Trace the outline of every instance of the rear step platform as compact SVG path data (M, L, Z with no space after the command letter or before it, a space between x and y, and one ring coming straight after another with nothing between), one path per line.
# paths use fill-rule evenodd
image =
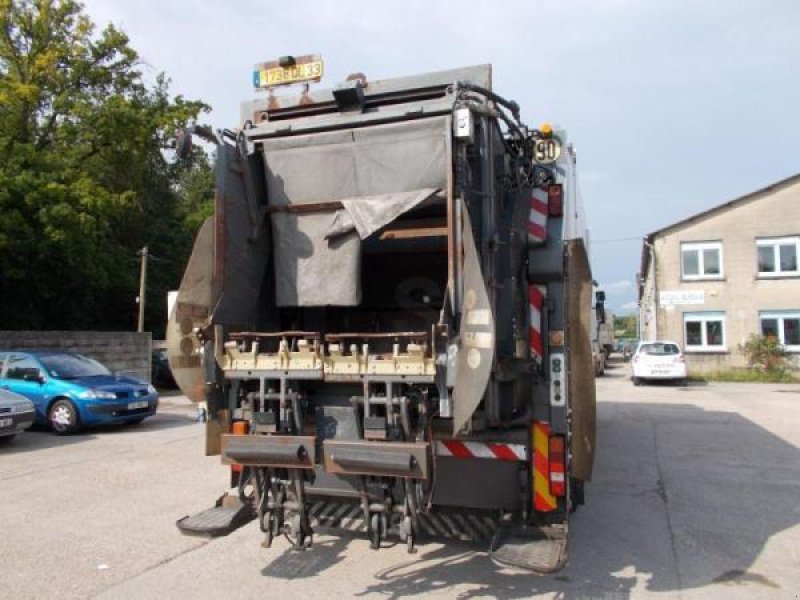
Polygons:
M214 537L226 535L253 520L256 514L251 504L244 503L236 496L226 494L217 500L217 505L194 515L183 517L175 523L182 533L190 535L203 535Z
M556 525L535 527L520 525L501 527L496 533L490 546L489 555L492 560L500 565L524 569L543 574L549 574L562 569L567 560L567 525Z

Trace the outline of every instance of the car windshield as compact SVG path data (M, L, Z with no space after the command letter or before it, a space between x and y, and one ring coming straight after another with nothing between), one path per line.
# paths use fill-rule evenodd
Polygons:
M100 363L95 360L84 356L71 354L52 354L38 357L50 376L61 379L77 379L75 378L109 375L110 371Z
M666 343L652 343L642 345L640 349L641 353L652 355L675 355L681 352L676 344Z

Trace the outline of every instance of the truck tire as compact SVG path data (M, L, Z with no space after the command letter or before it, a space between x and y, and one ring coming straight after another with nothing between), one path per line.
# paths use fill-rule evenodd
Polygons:
M633 385L636 386L640 386L641 384L642 383L640 378L634 376L633 378L632 376Z

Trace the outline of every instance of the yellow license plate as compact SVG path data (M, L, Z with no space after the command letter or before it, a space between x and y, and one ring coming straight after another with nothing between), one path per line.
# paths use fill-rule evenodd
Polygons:
M299 82L319 80L323 75L323 61L314 61L306 63L298 64L288 67L275 67L256 71L254 81L257 87L267 87L291 84Z

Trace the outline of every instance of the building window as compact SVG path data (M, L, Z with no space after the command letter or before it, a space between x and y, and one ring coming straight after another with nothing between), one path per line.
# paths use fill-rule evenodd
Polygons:
M758 274L763 277L780 276L796 276L800 275L798 268L798 258L800 243L800 237L792 237L761 239L756 240L758 263Z
M702 242L698 243L681 243L682 278L691 280L704 279L721 279L723 275L723 255L721 242Z
M696 313L684 313L685 350L690 351L725 351L725 315L721 312L700 312Z
M777 338L780 343L787 351L800 352L800 311L770 311L759 313L761 333L765 336L771 336Z

